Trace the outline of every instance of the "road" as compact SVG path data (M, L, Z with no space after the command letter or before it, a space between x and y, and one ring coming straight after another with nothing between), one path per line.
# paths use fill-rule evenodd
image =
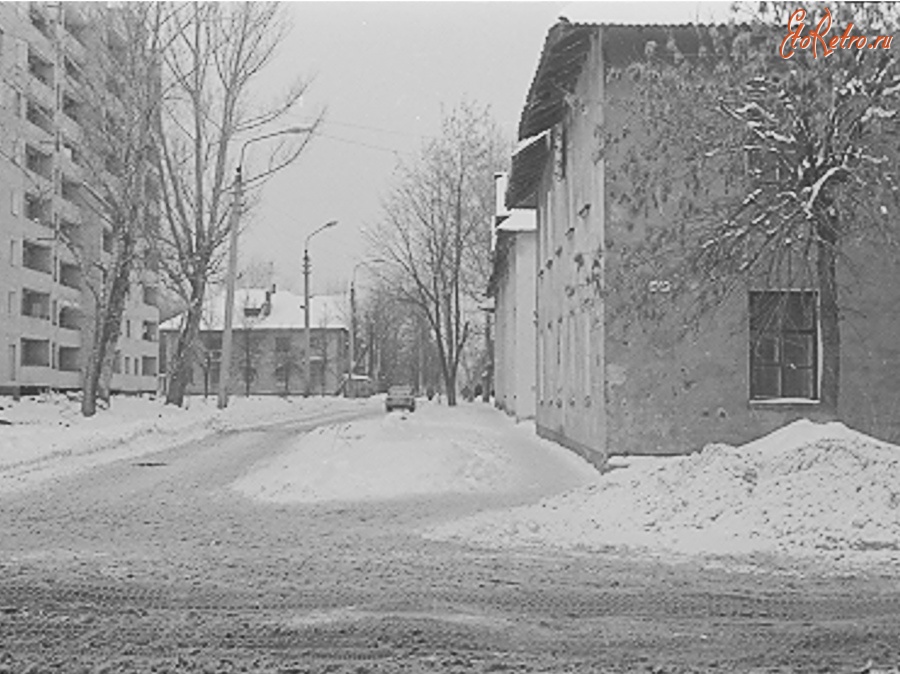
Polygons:
M151 672L503 672L757 672L856 672L869 660L884 670L900 661L900 582L889 576L840 577L793 573L772 559L741 567L705 568L698 563L637 558L612 550L603 554L570 554L541 550L494 552L422 539L418 532L425 526L484 509L534 500L535 490L493 495L443 495L395 501L272 506L249 500L229 486L324 420L307 419L239 432L224 433L204 441L109 464L0 497L0 674ZM369 411L341 413L341 420L373 412Z

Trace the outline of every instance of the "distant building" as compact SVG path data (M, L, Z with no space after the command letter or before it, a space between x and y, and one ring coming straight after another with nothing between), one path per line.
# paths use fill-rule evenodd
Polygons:
M304 365L305 339L303 297L279 289L238 289L235 294L232 356L230 370L232 395L259 394L297 395L307 392ZM349 370L349 303L345 295L312 296L310 307L310 393L314 395L334 395L339 393ZM222 293L209 301L201 322L200 333L192 367L192 377L187 390L188 394L215 394L219 387L225 299ZM163 373L174 350L182 317L178 315L161 325L160 360Z
M531 209L506 209L504 203L507 185L507 174L500 173L495 176L497 203L492 232L493 268L489 283L488 294L494 298L494 344L493 364L495 405L518 420L533 418L535 413L536 342L535 285L535 272L537 261L535 212Z
M85 288L81 275L93 260L105 260L110 254L111 238L105 224L80 205L85 171L79 162L80 146L79 104L89 45L100 44L83 3L4 2L0 4L0 121L3 131L0 152L0 376L0 393L17 393L50 389L79 389L93 310L93 297ZM158 356L156 290L154 275L146 273L135 281L125 308L111 386L114 391L136 392L156 390ZM85 257L85 264L79 264L65 239L76 245Z

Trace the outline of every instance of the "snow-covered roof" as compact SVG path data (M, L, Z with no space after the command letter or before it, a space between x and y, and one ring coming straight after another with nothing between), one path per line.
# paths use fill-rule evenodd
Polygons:
M251 326L255 329L287 329L304 327L304 296L283 290L270 290L258 288L236 289L235 293L233 326L237 329ZM316 328L347 329L349 322L349 300L346 294L312 296L310 303L310 326ZM200 330L222 330L224 325L225 293L221 292L207 299ZM161 329L176 329L180 326L181 314L161 324ZM246 314L245 309L260 311L256 316Z

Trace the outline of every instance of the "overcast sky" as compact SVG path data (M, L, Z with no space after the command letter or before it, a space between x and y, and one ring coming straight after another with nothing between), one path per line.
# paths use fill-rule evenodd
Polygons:
M273 261L279 285L302 290L301 260L304 238L327 220L338 220L340 225L316 235L310 244L313 292L337 291L348 286L352 268L365 254L360 228L378 221L381 198L389 191L397 159L415 152L423 140L438 130L442 107L449 108L466 99L490 106L503 131L514 140L518 120L547 32L561 15L573 21L656 23L677 23L726 16L726 2L323 2L284 2L293 26L275 61L263 76L264 90L283 91L298 76L314 78L304 103L284 125L311 121L322 108L327 108L324 127L296 164L269 182L241 240L241 262ZM365 285L365 271L357 271L357 285ZM253 156L245 163L252 170Z

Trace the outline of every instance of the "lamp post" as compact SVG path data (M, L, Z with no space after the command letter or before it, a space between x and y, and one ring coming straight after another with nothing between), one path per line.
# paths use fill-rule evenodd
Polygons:
M304 395L308 397L311 390L311 365L310 356L311 348L310 325L310 296L309 291L310 271L310 260L308 250L309 242L312 237L324 230L339 224L335 219L324 224L315 230L306 237L304 245L303 265L304 283L304 317L305 339L304 362L304 374L305 378L304 387Z
M222 346L217 404L218 409L227 408L229 392L231 357L233 337L233 309L237 271L237 254L238 234L243 188L242 166L246 149L252 143L279 136L313 132L313 127L291 127L271 133L262 135L249 139L242 144L232 186L232 202L229 217L229 252L226 282L226 292Z
M364 260L356 264L353 268L351 276L350 295L350 311L351 309L350 322L349 365L349 374L351 379L355 371L356 359L356 306L355 283L355 276L358 269L367 264Z

